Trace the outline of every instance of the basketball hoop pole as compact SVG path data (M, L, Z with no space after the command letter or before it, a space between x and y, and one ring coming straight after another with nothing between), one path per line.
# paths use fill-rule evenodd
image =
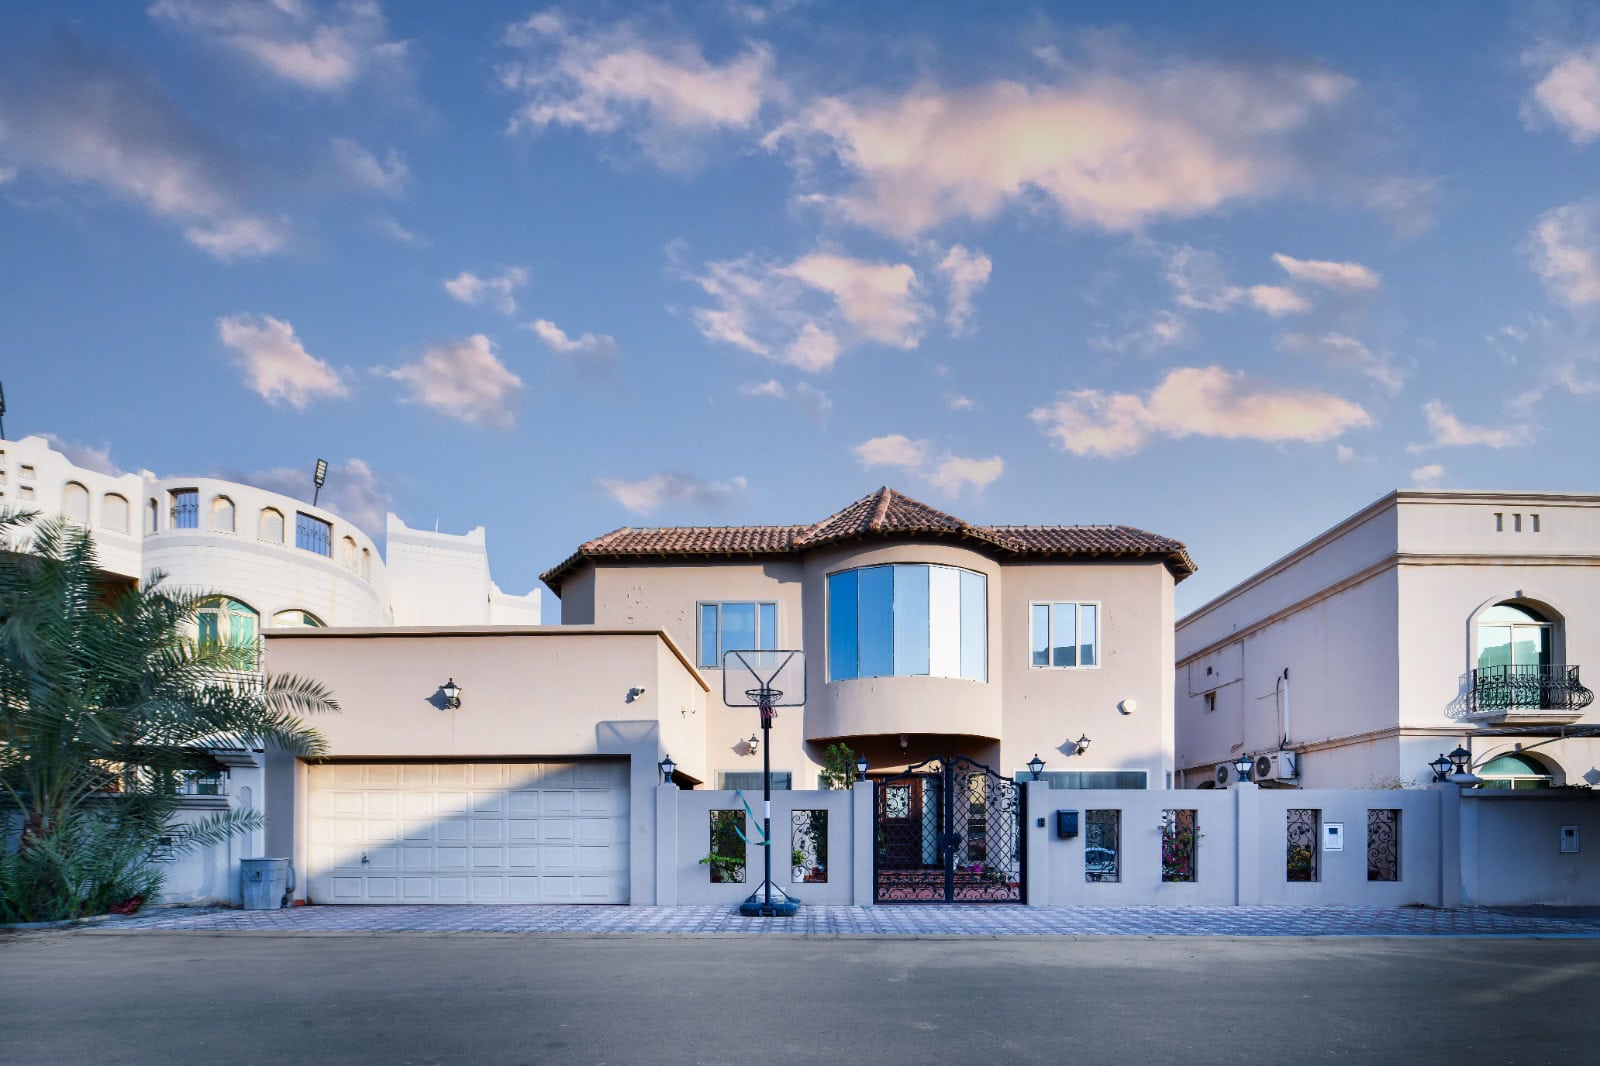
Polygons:
M773 875L771 812L772 773L771 766L771 731L777 705L802 705L804 701L804 674L791 678L783 672L792 663L804 663L799 651L764 650L760 651L727 651L724 662L724 701L730 705L757 706L761 717L763 768L763 789L762 836L764 881L739 907L740 914L749 917L790 917L797 913L801 903L783 889L774 890ZM754 684L729 688L748 677ZM776 686L783 679L783 690Z
M763 839L768 842L764 850L765 865L763 890L765 894L764 909L765 913L772 913L772 856L770 815L771 797L771 778L770 757L771 753L770 732L773 714L771 690L763 686L759 703L762 733L763 773Z

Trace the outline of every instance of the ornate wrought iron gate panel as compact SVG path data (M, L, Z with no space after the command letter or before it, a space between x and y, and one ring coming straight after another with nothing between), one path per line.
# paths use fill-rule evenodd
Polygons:
M879 903L1025 902L1024 790L1015 782L966 757L932 759L875 784L875 901Z

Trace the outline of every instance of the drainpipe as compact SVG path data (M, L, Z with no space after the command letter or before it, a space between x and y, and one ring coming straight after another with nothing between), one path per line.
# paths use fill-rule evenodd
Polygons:
M1282 723L1282 738L1280 742L1280 749L1286 749L1288 742L1287 738L1290 731L1290 703L1289 680L1289 668L1285 667L1280 679L1281 691Z

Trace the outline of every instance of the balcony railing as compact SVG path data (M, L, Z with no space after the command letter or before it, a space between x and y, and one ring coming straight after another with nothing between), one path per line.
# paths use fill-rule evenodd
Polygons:
M1593 703L1594 693L1579 682L1579 667L1560 664L1532 664L1528 665L1502 665L1472 670L1472 685L1469 700L1469 714L1487 715L1520 711L1549 711L1576 714Z

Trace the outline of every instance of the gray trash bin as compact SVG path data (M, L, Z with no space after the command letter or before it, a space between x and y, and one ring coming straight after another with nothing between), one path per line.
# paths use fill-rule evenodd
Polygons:
M243 908L253 910L272 910L286 906L288 894L293 888L291 859L283 858L247 858L241 860L241 899Z

